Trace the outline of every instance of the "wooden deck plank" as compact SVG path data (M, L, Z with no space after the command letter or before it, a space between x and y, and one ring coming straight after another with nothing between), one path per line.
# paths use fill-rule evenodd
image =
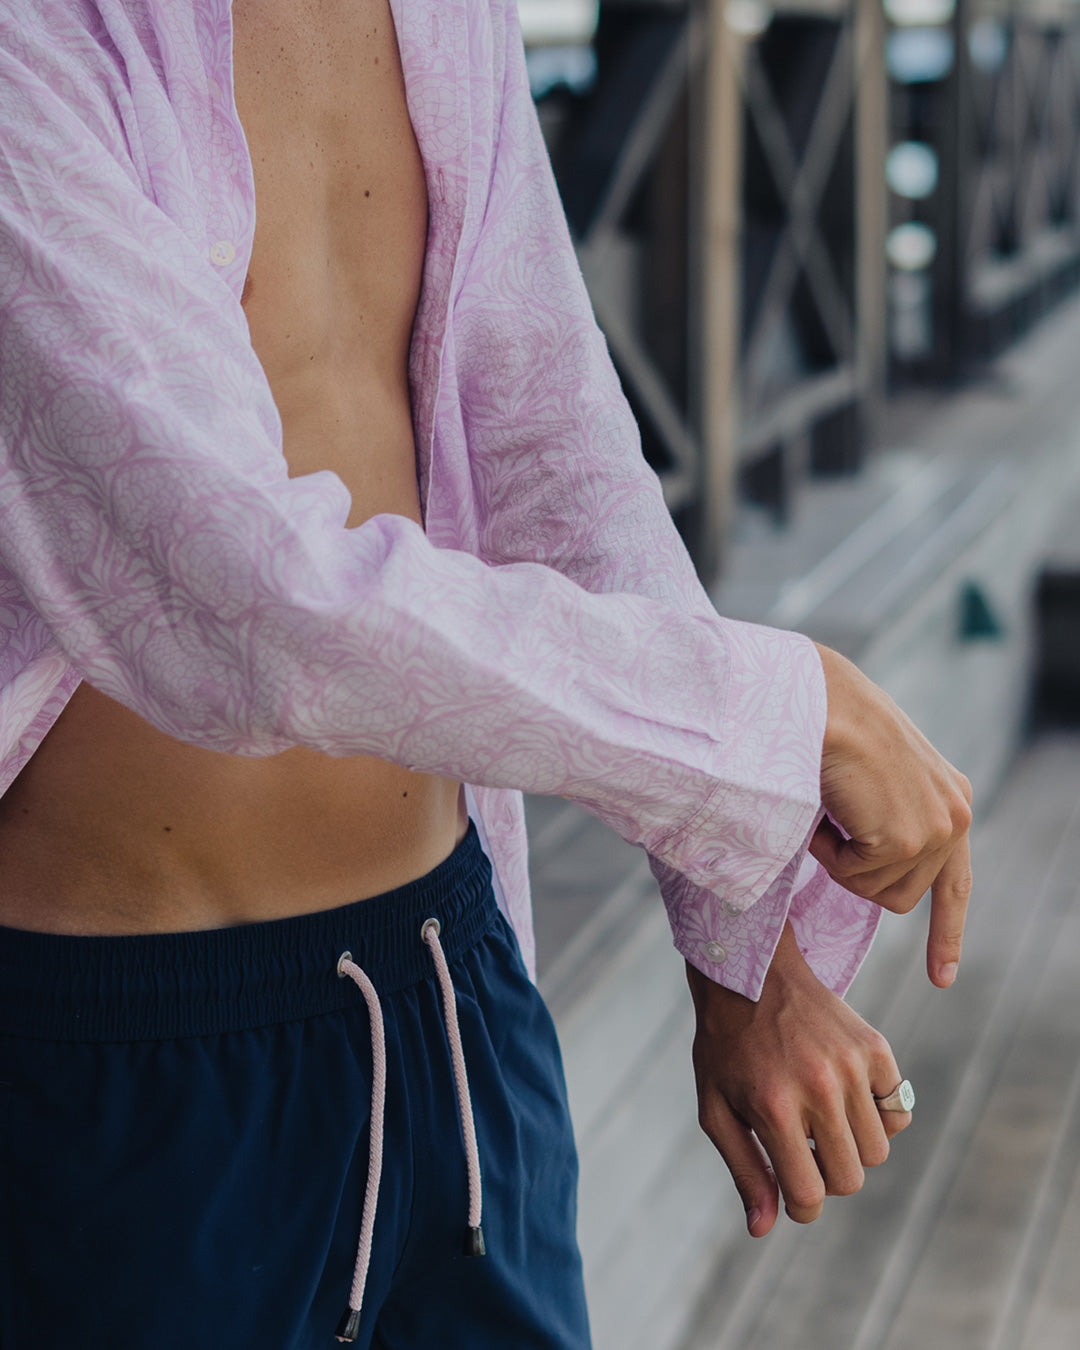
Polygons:
M1041 1184L1063 1124L1068 1122L1070 1089L1076 1070L1080 1021L1080 914L1056 925L1050 913L1033 940L1041 949L1036 959L1050 961L1004 1059L994 1089L988 1096L938 1220L884 1344L888 1350L940 1340L946 1345L992 1347L1000 1340L1010 1350L1016 1346L1016 1324L1031 1295L1025 1287L1032 1264L1025 1251L1045 1220L1038 1212L1055 1198ZM1080 861L1080 844L1073 852L1073 862Z
M1052 1235L1051 1248L1043 1275L1036 1289L1018 1345L1020 1350L1075 1350L1080 1338L1080 1170L1078 1168L1071 1186L1063 1192L1061 1222Z
M1055 1254L1067 1249L1074 1304L1077 1286L1076 1267L1077 1245L1062 1249L1062 1225L1066 1218L1065 1207L1080 1166L1080 1061L1079 1057L1074 1067L1072 1081L1055 1140L1045 1164L1026 1232L1017 1254L990 1350L1012 1350L1020 1342L1022 1329L1030 1322L1044 1278L1044 1272ZM1074 1344L1079 1323L1073 1321Z
M611 829L577 805L551 799L529 798L526 805L530 834L530 876L539 902L536 907L537 959L542 983L578 934L643 863L643 852L623 840Z

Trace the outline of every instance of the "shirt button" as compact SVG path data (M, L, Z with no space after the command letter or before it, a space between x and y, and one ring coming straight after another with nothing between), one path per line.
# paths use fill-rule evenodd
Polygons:
M219 240L211 245L209 255L213 264L220 267L227 266L235 260L236 254L235 246L229 240Z
M716 941L711 941L704 945L704 951L711 963L720 964L726 961L728 954L726 948L720 943Z
M724 914L729 917L737 917L741 915L743 911L727 899L722 901L722 909Z

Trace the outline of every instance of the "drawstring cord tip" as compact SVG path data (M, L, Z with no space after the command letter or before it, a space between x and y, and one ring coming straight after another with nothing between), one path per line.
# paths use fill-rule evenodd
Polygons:
M482 1228L478 1226L474 1227L470 1226L466 1229L463 1247L463 1254L468 1257L482 1256L486 1255L486 1248Z
M359 1333L361 1315L361 1311L348 1307L343 1314L337 1326L335 1336L339 1342L347 1343L356 1341Z

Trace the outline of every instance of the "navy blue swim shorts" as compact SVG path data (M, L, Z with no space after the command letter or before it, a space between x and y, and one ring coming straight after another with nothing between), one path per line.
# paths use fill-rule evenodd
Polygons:
M446 862L414 884L337 910L228 929L149 936L78 938L0 929L0 1348L6 1350L298 1350L333 1347L335 1331L380 1350L588 1350L589 1340L575 1227L576 1161L559 1055L549 1015L523 968L517 944L493 899L489 865L473 829ZM375 1022L354 970L368 978L384 1028L385 1106L370 1259L357 1261L371 1166ZM462 1098L451 1061L457 1025L468 1089ZM473 1128L480 1171L471 1184L467 1156ZM443 956L453 987L441 989L438 966Z

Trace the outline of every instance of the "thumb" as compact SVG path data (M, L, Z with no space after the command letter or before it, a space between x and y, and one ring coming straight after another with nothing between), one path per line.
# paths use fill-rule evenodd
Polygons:
M756 1238L765 1236L774 1227L779 1211L779 1191L775 1176L762 1149L752 1131L732 1110L725 1100L716 1093L704 1117L706 1133L723 1158L744 1206L749 1234Z

